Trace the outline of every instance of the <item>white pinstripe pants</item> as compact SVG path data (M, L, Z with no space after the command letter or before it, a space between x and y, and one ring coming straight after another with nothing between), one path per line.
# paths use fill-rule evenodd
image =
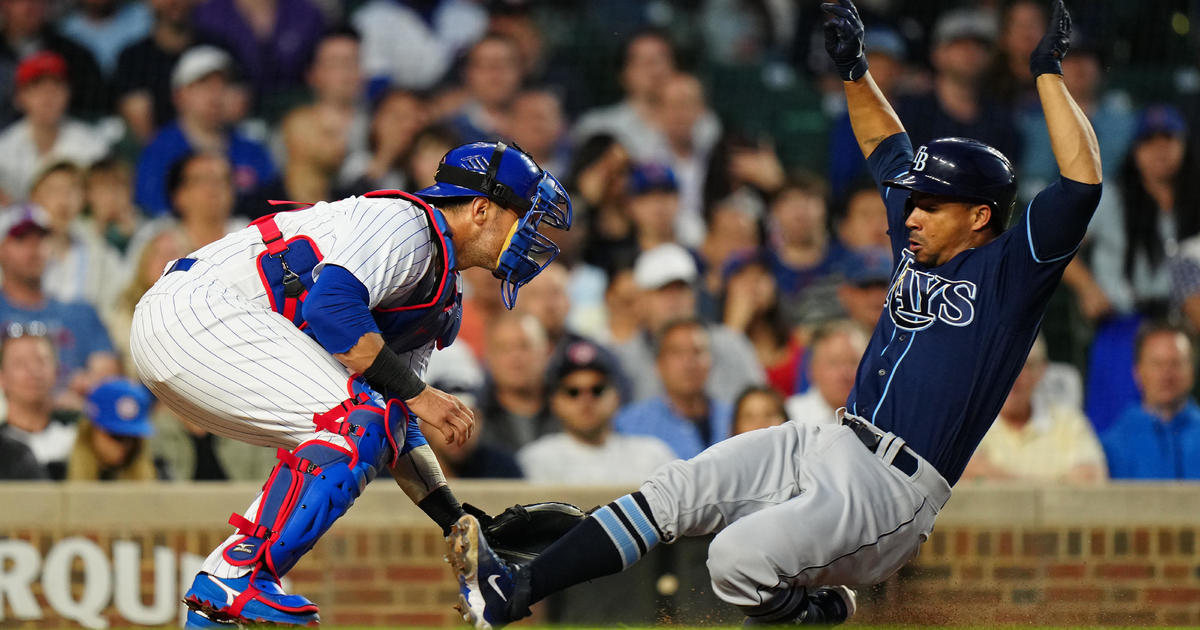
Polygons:
M318 437L312 414L330 409L349 397L347 386L349 371L319 345L282 316L215 280L212 275L181 271L166 275L147 292L135 309L131 333L131 357L140 376L156 397L183 418L215 434L253 444L292 449L304 441ZM202 570L220 577L235 577L249 570L224 563L221 551L239 537L231 536L206 559ZM343 437L322 431L321 439L344 445ZM245 514L252 520L256 513L257 497Z
M259 445L291 449L314 436L313 413L328 410L349 397L347 389L348 370L317 343L280 315L213 279L210 274L192 278L190 270L168 274L151 288L136 307L131 332L131 355L139 375L156 396L183 418L217 435Z

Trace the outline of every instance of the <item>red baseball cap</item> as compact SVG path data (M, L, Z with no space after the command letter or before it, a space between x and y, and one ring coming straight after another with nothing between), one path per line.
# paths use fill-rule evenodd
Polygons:
M36 235L43 236L49 233L48 220L44 211L38 206L26 204L14 207L0 213L0 239L10 238L22 239L29 235Z
M47 77L63 80L67 79L67 65L62 56L50 51L40 51L29 56L22 60L18 66L16 73L16 87L21 88L37 80Z

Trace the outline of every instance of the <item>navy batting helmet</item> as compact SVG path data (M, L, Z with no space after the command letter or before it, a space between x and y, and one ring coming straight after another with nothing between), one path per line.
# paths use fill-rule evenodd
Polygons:
M972 139L952 138L937 139L919 147L916 151L909 171L898 176L884 181L884 185L924 193L984 203L991 207L992 215L989 225L997 235L1007 227L1017 189L1015 173L1009 160L997 149Z
M554 176L540 168L531 157L515 145L511 147L502 142L477 142L453 148L443 158L435 174L435 184L416 192L417 196L435 203L438 199L481 196L486 197L515 212L520 218L514 225L500 254L494 276L501 280L502 299L510 310L515 303L518 289L542 271L559 253L558 245L538 230L543 225L568 231L572 221L571 203L565 189Z

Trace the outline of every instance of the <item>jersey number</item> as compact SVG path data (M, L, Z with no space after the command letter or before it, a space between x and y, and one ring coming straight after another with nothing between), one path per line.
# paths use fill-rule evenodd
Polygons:
M924 170L928 156L926 146L922 145L919 148L913 160L913 165L911 170L919 172Z

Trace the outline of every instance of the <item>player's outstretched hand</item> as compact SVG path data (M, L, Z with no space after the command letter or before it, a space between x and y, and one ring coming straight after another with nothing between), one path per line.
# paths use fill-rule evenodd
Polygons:
M1063 0L1054 0L1051 19L1045 35L1031 54L1030 63L1030 71L1035 78L1043 74L1062 74L1062 67L1061 62L1070 49L1071 21L1070 16L1065 7Z
M439 430L450 444L461 446L471 435L474 425L473 411L458 398L434 387L427 385L417 396L405 401L412 413L431 426Z
M864 50L864 26L856 8L850 0L837 0L837 2L825 2L820 7L828 16L824 24L825 46L837 69L839 77L845 81L856 81L867 72L868 66Z

